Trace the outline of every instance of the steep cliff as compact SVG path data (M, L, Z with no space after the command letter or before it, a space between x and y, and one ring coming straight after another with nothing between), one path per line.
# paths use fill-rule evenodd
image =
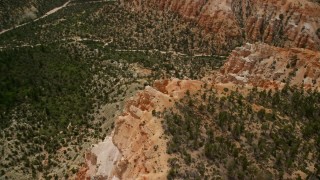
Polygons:
M262 87L277 87L282 86L286 83L293 85L308 87L308 88L312 87L316 88L320 86L319 76L320 78L320 54L318 51L314 51L297 48L279 48L265 44L258 43L254 44L247 44L242 47L236 48L230 55L227 61L221 69L219 74L216 80L223 82L234 82L240 84L250 84Z
M167 142L161 122L163 117L159 116L164 110L174 106L174 103L184 97L187 90L192 94L201 88L202 82L198 81L173 79L171 80L156 81L153 88L148 86L134 97L127 101L123 114L116 119L114 132L111 137L106 138L105 141L94 146L86 155L86 166L79 171L77 179L87 179L91 177L106 179L165 179L168 173L169 168L168 163L169 155L166 153L167 149Z
M194 1L188 0L179 1L157 0L146 1L136 0L122 0L121 3L132 10L145 11L156 9L163 11L176 13L188 20L194 21L208 33L213 33L214 35L212 46L219 53L224 52L226 48L232 50L237 44L245 42L254 42L261 41L273 45L283 47L296 47L316 50L320 50L320 8L319 4L305 0L301 1L295 0L260 0L256 1L248 0L225 0L221 1L213 0L198 0Z

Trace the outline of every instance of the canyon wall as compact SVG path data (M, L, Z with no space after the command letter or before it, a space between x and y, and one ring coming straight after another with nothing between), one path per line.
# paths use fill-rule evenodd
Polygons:
M224 65L220 70L220 72L216 79L217 81L225 83L230 82L238 84L252 84L252 85L266 88L283 86L287 83L301 87L309 88L320 87L320 52L298 48L280 48L260 43L251 44L247 43L247 44L232 51L228 59Z

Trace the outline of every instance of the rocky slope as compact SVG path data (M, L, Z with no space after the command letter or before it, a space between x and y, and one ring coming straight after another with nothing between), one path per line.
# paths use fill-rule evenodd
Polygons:
M247 44L242 47L236 48L230 55L227 61L221 69L219 74L216 80L220 82L232 82L240 84L250 84L261 87L268 88L283 86L286 83L293 85L301 86L309 88L315 88L320 87L320 83L319 79L320 75L320 55L319 51L314 51L296 48L279 48L265 44L257 43L255 44Z
M175 113L179 103L192 105L188 102L183 102L182 99L189 93L194 95L186 97L199 97L192 100L201 102L202 94L213 90L218 97L224 97L227 89L239 92L245 96L253 87L257 86L261 89L282 89L287 82L290 85L294 85L317 89L320 85L319 77L320 75L320 52L297 48L279 48L261 43L250 44L248 43L242 47L236 48L230 55L228 59L220 70L202 79L202 81L182 80L175 79L169 80L156 81L153 87L147 87L131 99L127 101L123 114L116 119L114 133L103 142L96 145L86 154L86 165L78 174L78 179L83 179L93 177L105 179L165 179L173 173L169 171L171 165L168 164L175 156L168 154L168 142L171 139L164 135L163 113L168 110ZM278 172L273 176L281 176ZM305 179L307 173L302 173ZM196 158L196 153L191 156ZM292 177L297 177L294 172ZM260 106L256 111L261 110Z
M206 33L212 33L215 35L212 41L212 47L219 53L225 53L226 49L231 50L238 45L244 42L254 42L261 41L273 45L283 47L295 47L306 48L316 50L320 50L320 6L316 3L305 0L301 1L295 0L260 0L256 1L248 0L222 0L224 1L210 0L206 1L202 0L190 1L192 0L174 1L162 0L158 1L154 0L144 2L140 0L121 0L122 4L133 10L142 11L146 11L152 9L157 9L166 12L172 12L177 13L183 17L196 23L204 29Z
M156 81L153 88L148 86L134 97L127 101L123 114L116 119L115 123L115 127L112 139L108 138L103 142L96 145L86 154L86 166L78 172L77 179L89 179L93 177L97 178L108 179L165 179L169 170L168 163L169 156L166 152L167 148L166 144L167 140L163 134L162 122L162 117L158 116L161 112L173 106L175 102L184 97L187 90L192 94L201 89L202 82L198 81L173 79L171 80Z

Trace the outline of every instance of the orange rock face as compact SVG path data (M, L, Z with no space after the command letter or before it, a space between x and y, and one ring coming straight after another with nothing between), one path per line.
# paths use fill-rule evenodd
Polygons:
M235 41L240 42L255 42L260 41L272 45L283 47L292 47L305 48L313 50L320 50L320 8L319 4L311 2L307 0L221 0L152 0L148 1L134 0L122 0L123 4L132 9L138 10L155 9L176 13L189 20L194 21L208 33L213 33L215 36L214 42L220 45L220 50L216 49L219 54L225 47L233 48Z
M237 48L232 52L227 61L221 69L217 79L220 82L232 82L240 84L252 84L252 85L266 88L283 86L286 83L293 85L316 88L320 88L320 52L296 48L279 48L265 44L257 43L255 44L247 44L242 47Z
M86 166L81 169L77 175L77 179L88 179L92 178L99 179L166 179L168 168L168 161L169 155L166 153L167 147L166 145L167 141L163 135L163 131L161 118L155 114L173 106L175 101L179 100L184 97L187 90L192 94L199 90L203 83L199 81L173 79L171 80L155 81L155 88L147 87L143 91L139 92L136 96L128 100L122 115L117 118L115 122L115 128L112 137L107 137L105 141L93 146L92 150L86 154Z
M161 122L161 117L157 117L155 114L173 106L175 101L180 99L185 96L187 89L192 93L200 89L202 83L198 81L184 80L179 80L175 79L170 81L166 80L162 81L156 81L155 84L156 89L148 87L144 90L128 101L122 116L118 117L115 123L115 130L113 138L114 143L120 151L122 156L121 160L117 163L116 172L116 176L122 179L165 179L167 174L168 168L167 160L169 156L166 152L166 140L163 135L163 130Z

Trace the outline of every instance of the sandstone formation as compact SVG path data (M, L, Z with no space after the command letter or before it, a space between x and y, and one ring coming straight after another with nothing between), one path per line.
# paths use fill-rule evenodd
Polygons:
M118 117L115 123L115 128L112 137L107 137L105 141L95 145L86 155L86 165L79 171L77 179L88 179L92 178L103 179L165 179L168 172L168 160L169 156L166 152L166 138L163 134L161 119L157 114L174 105L174 102L184 97L187 90L192 94L201 88L202 82L198 81L173 79L171 80L155 81L154 88L147 86L145 90L139 93L134 97L127 101L126 106L122 115Z
M252 84L252 85L266 88L283 86L286 82L292 85L302 86L308 88L320 86L320 52L297 48L279 48L260 43L252 44L248 43L242 47L236 48L230 55L227 61L221 69L220 74L216 79L217 81L226 83L228 82L232 82L240 84Z

